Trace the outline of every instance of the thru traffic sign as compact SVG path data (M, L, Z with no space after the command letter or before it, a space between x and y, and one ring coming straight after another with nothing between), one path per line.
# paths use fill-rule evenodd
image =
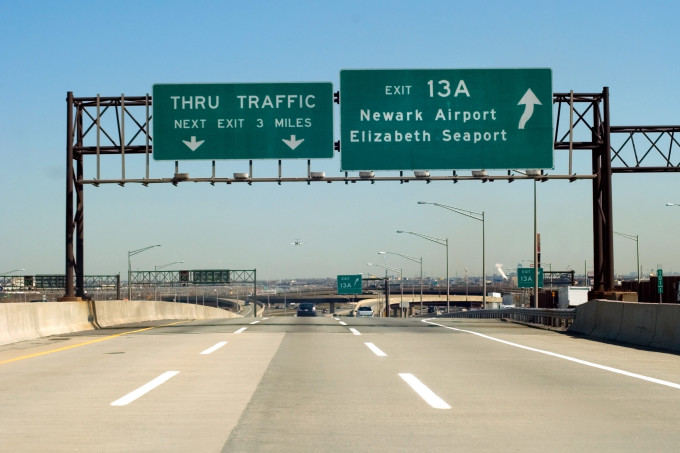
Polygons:
M154 84L153 89L153 156L155 160L232 159L268 159L333 158L333 103L332 84L328 82L316 83L260 83L238 84Z

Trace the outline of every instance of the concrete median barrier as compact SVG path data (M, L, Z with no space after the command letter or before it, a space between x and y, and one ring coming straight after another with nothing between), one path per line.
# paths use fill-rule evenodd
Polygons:
M593 300L577 307L575 322L569 328L569 332L607 340L674 351L680 351L680 305L674 304L665 304L622 302L603 300Z
M658 306L658 312L656 320L655 334L650 344L653 347L676 351L680 351L680 305L667 305L663 304Z
M117 301L106 301L43 302L35 303L0 303L0 344L6 344L48 336L132 323L169 319L183 320L228 318L241 316L218 308L181 303L150 301Z
M0 344L6 344L46 336L67 333L76 331L93 329L91 310L88 301L78 302L55 302L33 303L14 303L0 304Z
M597 306L596 318L595 323L595 327L590 335L603 339L614 340L619 336L621 328L621 322L623 314L623 303L613 301L599 300Z
M655 304L637 303L621 303L622 309L622 315L619 335L616 337L616 341L645 346L650 345L655 335L657 316L659 306Z
M231 312L213 307L191 304L171 302L151 301L137 301L116 300L112 301L95 301L95 308L97 320L102 327L138 322L168 319L211 319L241 317Z
M568 331L571 332L586 335L590 335L595 327L598 303L598 300L592 300L576 307L576 317L573 324L569 327Z

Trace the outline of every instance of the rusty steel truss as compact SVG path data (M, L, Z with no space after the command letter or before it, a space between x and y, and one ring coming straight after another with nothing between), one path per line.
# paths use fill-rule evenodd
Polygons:
M398 176L376 176L371 173L330 177L321 172L311 172L311 162L307 161L307 175L299 177L283 177L280 159L277 175L254 178L252 159L247 173L234 173L233 177L218 176L216 162L212 161L210 176L190 178L188 173L180 173L179 162L175 162L173 174L163 177L151 177L152 145L151 122L152 96L74 97L72 92L67 93L66 232L66 299L84 297L84 185L139 183L143 185L162 183L206 182L211 184L222 183L304 182L310 183L397 181L404 183L412 181L459 181L474 180L483 182L524 180L547 181L553 179L591 179L593 186L594 290L602 293L614 291L612 191L612 173L680 172L680 160L678 156L680 126L611 126L609 116L609 91L606 86L601 93L553 93L553 102L557 108L554 145L555 150L569 153L569 168L565 174L551 174L510 170L498 173L475 172L470 176L459 174L455 171L450 174L431 174L421 172L412 176L399 172ZM592 157L592 173L576 174L571 167L574 150L589 150ZM120 159L119 173L114 177L102 178L102 165L109 155ZM143 154L145 161L143 175L130 176L126 164L131 157L137 163ZM94 177L85 177L85 155L95 160Z

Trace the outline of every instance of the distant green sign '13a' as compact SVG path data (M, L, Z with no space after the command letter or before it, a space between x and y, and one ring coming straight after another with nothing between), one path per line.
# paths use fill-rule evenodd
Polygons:
M157 84L153 86L153 156L155 160L232 159L278 159L333 158L333 101L332 84L328 82L316 83L258 83L236 84Z
M353 294L362 294L362 274L357 274L355 275L337 275L337 290L338 294L344 295Z
M531 288L535 287L535 272L534 268L517 268L518 287L523 288ZM543 268L538 268L538 287L544 287L544 277Z
M530 169L553 168L552 99L552 73L550 69L537 69L367 70L343 70L340 75L341 143L341 170L441 170Z

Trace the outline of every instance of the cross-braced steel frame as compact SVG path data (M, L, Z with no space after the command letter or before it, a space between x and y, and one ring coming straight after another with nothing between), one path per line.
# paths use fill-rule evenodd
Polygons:
M159 183L207 182L211 184L222 183L303 182L310 183L397 181L403 183L413 181L457 181L474 180L484 182L520 180L524 179L544 181L552 179L592 179L593 183L594 290L601 293L614 291L613 227L612 204L612 173L675 172L680 171L680 161L672 159L677 155L679 126L611 126L609 118L609 90L605 87L601 93L554 93L553 102L557 107L554 150L569 151L569 169L566 174L527 174L510 170L505 174L474 173L470 176L459 175L455 170L449 175L420 175L379 176L369 175L329 177L319 172L312 172L309 160L306 177L283 177L280 162L277 176L254 178L252 160L249 164L249 173L227 177L217 176L216 162L212 161L211 176L189 178L188 174L179 172L179 163L175 162L175 173L167 177L150 177L152 150L151 121L152 96L85 97L76 99L71 91L67 95L66 259L66 299L84 297L84 185L137 183L145 185ZM572 171L572 154L574 150L590 150L592 157L592 174L577 174ZM120 177L101 178L101 163L104 156L120 156ZM129 156L143 154L146 160L144 175L140 177L126 176L126 162ZM95 177L86 179L84 173L84 156L93 156L96 162ZM612 136L623 138L620 144L612 145Z

